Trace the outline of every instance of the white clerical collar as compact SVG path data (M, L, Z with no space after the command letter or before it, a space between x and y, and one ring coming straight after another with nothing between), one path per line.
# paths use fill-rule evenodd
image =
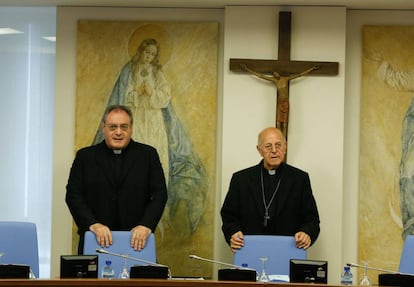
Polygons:
M268 174L271 175L275 175L276 174L276 170L274 169L270 169L272 170L268 170Z
M114 148L113 153L116 154L121 154L122 152L122 150L121 149L115 150Z

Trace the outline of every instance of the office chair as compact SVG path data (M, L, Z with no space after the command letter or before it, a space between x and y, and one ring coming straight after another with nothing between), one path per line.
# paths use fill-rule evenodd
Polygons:
M405 240L400 259L400 262L398 272L403 273L414 274L414 235L408 235Z
M130 231L112 231L113 244L107 248L103 248L97 244L95 234L88 230L85 234L84 248L83 251L84 255L93 255L98 254L98 277L102 278L101 270L105 265L105 261L109 259L112 263L112 266L115 272L115 278L118 278L124 266L124 257L116 256L109 254L105 254L96 252L96 249L102 249L109 252L117 254L124 254L129 257L143 260L147 262L156 263L156 252L155 237L152 233L148 238L144 249L140 251L136 251L130 247L131 233ZM136 265L149 265L146 263L130 259L126 259L126 266L129 272L131 266Z
M268 258L265 264L266 268L265 268L267 275L289 275L290 259L306 259L306 252L304 249L300 249L295 246L295 241L293 236L253 235L244 235L244 246L234 254L234 257L233 261L234 265L242 266L254 269L256 270L258 274L261 274L263 268L263 264L261 258L267 257Z
M28 265L36 278L39 278L39 265L38 244L37 231L35 223L28 222L6 221L0 221L0 254L4 254L0 258L0 264L15 264Z

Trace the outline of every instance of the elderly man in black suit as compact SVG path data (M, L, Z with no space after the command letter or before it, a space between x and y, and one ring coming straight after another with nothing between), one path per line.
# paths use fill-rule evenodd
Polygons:
M77 153L71 168L66 190L66 202L77 226L80 237L78 253L82 255L84 231L91 230L95 235L98 243L103 247L112 244L111 230L131 230L131 245L136 251L144 248L148 237L155 229L162 215L167 199L167 192L164 174L156 148L131 140L133 120L129 107L118 105L107 107L102 119L102 131L104 135L104 139L101 143L81 149Z
M286 235L295 237L297 247L306 249L316 241L320 231L318 210L312 191L309 177L307 173L284 162L287 148L286 140L281 131L273 127L262 130L258 137L257 149L262 158L259 164L237 172L233 174L227 195L221 209L222 229L226 241L234 253L244 245L243 234L255 235Z

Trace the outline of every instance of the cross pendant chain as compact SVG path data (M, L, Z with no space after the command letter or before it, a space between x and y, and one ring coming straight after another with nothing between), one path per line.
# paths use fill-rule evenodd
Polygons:
M269 202L270 203L266 203L265 193L264 186L263 177L263 173L262 169L260 169L261 183L262 198L265 212L264 217L264 223L263 221L264 228L266 228L268 223L268 220L270 220L269 209L273 201L278 190L280 185L281 180L280 178L275 189Z

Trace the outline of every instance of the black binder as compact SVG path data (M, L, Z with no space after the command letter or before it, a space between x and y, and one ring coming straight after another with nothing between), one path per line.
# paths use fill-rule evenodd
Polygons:
M31 268L27 265L11 264L0 264L0 279L29 279L30 269Z
M144 278L163 279L167 279L169 276L169 271L167 266L144 265L132 265L130 269L130 278Z
M379 274L378 277L378 282L379 286L395 286L406 287L410 287L414 286L414 275L404 274Z
M255 282L256 280L256 272L255 270L241 269L222 269L218 270L218 280L221 281L244 281Z

